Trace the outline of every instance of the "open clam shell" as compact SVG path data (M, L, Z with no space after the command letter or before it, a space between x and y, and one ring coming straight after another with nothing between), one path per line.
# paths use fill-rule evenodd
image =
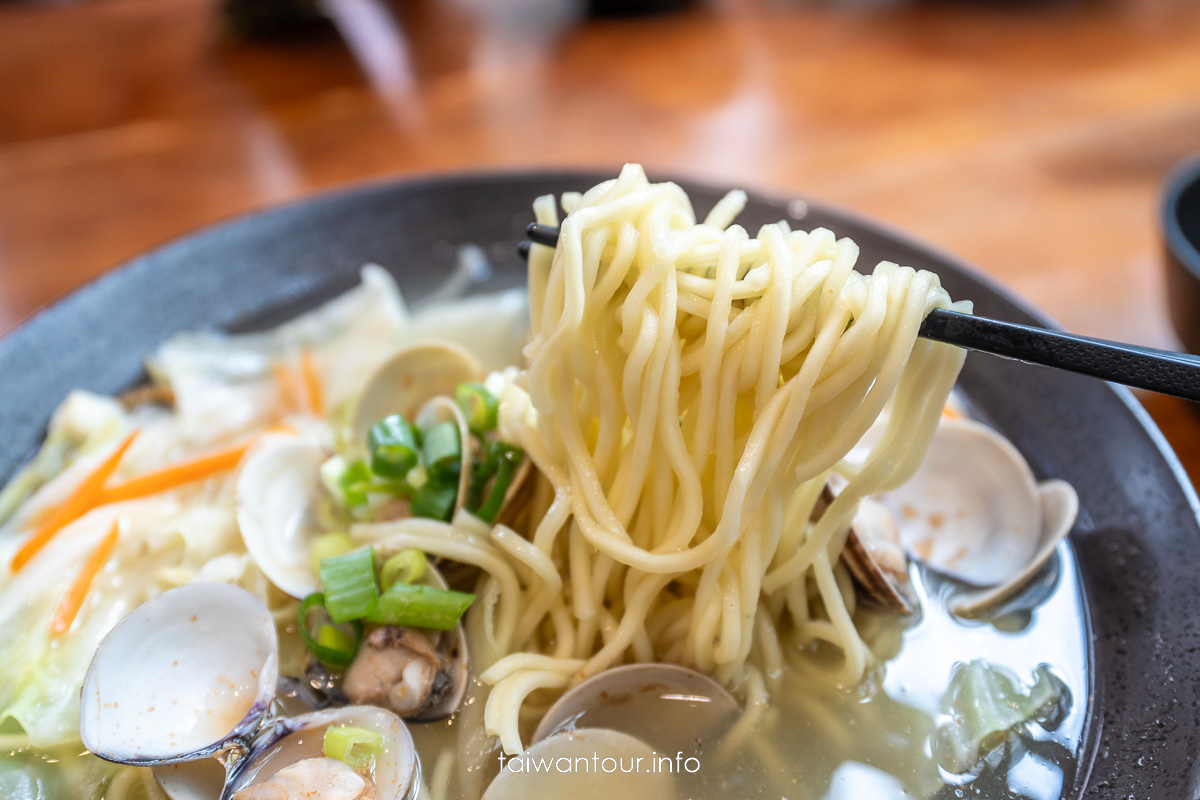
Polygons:
M401 414L411 421L429 399L438 395L454 396L454 390L460 383L483 381L485 370L476 357L459 345L439 340L420 343L400 350L380 366L365 385L354 413L351 431L354 442L365 442L371 427L380 420L392 414Z
M1012 596L1030 582L1051 558L1059 542L1069 533L1078 511L1078 499L1070 484L1053 479L1039 484L1025 459L1009 441L990 427L962 416L942 419L921 466L907 483L885 494L863 500L851 526L842 558L869 600L908 613L916 601L908 583L906 553L914 559L971 587L955 595L949 606L959 615L973 615ZM844 481L834 474L814 513L822 513ZM883 427L877 425L859 446L854 462L862 461Z
M234 766L220 798L230 800L241 790L268 781L281 770L307 758L323 756L324 732L331 727L352 726L378 732L384 739L383 751L370 769L369 778L373 784L373 800L411 800L417 797L421 786L420 768L414 744L405 724L395 715L384 709L371 706L349 706L342 708L325 710L277 721L255 740L249 753Z
M205 758L200 760L157 765L152 768L154 777L162 790L170 800L216 800L223 790L227 775L225 767L218 759Z
M692 752L701 743L713 742L736 721L741 709L735 698L713 679L694 670L679 665L654 663L623 665L603 671L566 692L544 715L533 736L535 743L562 732L585 728L611 730L634 735L650 743L657 751L665 753Z
M1003 582L982 590L964 592L954 597L951 603L952 611L963 616L973 616L1004 601L1016 593L1035 578L1045 564L1049 562L1061 541L1069 534L1078 513L1079 505L1078 495L1070 484L1060 480L1050 480L1039 484L1038 488L1041 510L1041 538L1038 550L1025 566Z
M1014 446L994 429L969 419L946 419L939 425L922 465L907 483L877 498L895 519L904 549L914 558L941 573L975 588L962 593L950 605L957 614L973 614L1016 593L1038 573L1073 526L1079 501L1071 485L1054 479L1039 484L1027 462Z
M998 585L1023 570L1035 553L1041 538L1040 502L1035 478L1027 463L1013 445L989 427L970 420L952 420L941 423L920 468L910 481L881 498L897 519L905 548L921 561L950 576L977 586Z
M80 734L86 749L105 759L123 764L152 765L192 760L215 754L230 742L253 734L274 697L278 668L278 645L271 613L250 593L226 584L195 583L172 589L149 600L125 618L101 641L85 677L81 695Z
M918 602L908 577L908 559L900 543L898 528L890 513L879 503L869 498L864 498L851 524L842 558L854 578L875 604L907 615L914 613Z
M880 503L872 498L863 498L852 519L841 558L867 600L877 606L907 615L914 613L918 602L909 580L908 559L900 540L899 529L891 513ZM818 519L833 501L837 493L835 489L844 487L844 482L834 474L823 490L813 514Z
M321 495L320 467L327 457L323 447L302 436L280 433L269 435L250 453L240 471L235 489L238 525L248 552L267 578L288 595L300 599L319 589L319 578L311 568L309 556L314 541L322 532L315 523L313 505Z

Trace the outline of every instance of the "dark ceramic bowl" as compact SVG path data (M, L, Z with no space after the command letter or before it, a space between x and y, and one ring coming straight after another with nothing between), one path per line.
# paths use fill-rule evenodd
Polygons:
M1200 354L1200 156L1195 156L1174 168L1165 182L1161 212L1161 223L1166 255L1167 300L1172 322L1183 345L1190 352Z
M138 258L60 302L0 342L0 481L35 451L52 408L75 386L115 394L142 379L142 358L172 332L201 328L248 329L276 323L354 284L364 261L391 268L409 299L418 299L438 284L461 244L481 244L494 267L487 289L521 284L525 270L515 255L534 196L584 189L615 173L525 173L427 178L369 185L236 220L187 237ZM1078 489L1082 509L1072 537L1089 605L1093 668L1086 726L1077 771L1064 788L1064 797L1195 799L1200 787L1192 762L1200 747L1200 601L1194 568L1200 561L1199 503L1173 454L1130 393L1099 381L972 353L959 383L975 405L1024 451L1036 473L1066 478ZM748 227L782 218L810 227L822 225L859 242L865 263L888 259L939 272L953 297L972 299L979 314L1026 324L1051 325L1045 317L957 259L874 222L814 201L754 193L742 220ZM710 208L724 190L684 183L700 210Z

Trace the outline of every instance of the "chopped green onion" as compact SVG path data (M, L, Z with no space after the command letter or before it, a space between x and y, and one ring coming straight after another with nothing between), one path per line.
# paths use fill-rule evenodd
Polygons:
M409 471L405 477L405 482L413 492L418 489L427 482L428 476L423 466L419 464Z
M364 547L342 555L324 559L320 563L320 576L325 598L325 606L334 622L343 622L364 617L370 613L378 596L375 574L373 548Z
M445 630L451 630L474 600L476 595L447 590L424 585L412 585L396 583L381 595L367 619L373 623Z
M383 752L383 738L380 733L363 728L350 726L342 727L331 726L324 732L323 751L326 756L340 761L357 770L367 767L373 759L378 759Z
M398 480L403 479L411 468L417 465L419 457L418 435L413 426L400 415L391 415L372 426L369 432L367 445L370 456L370 467L373 472L381 477Z
M484 455L483 460L475 460L466 501L464 505L468 510L475 511L484 501L484 491L488 483L498 470L500 454L509 446L502 442L481 440L482 448Z
M409 509L414 516L449 521L453 513L458 491L457 484L436 483L432 481L428 481L414 491Z
M480 519L488 523L494 522L501 509L517 468L524 456L523 451L519 448L509 445L504 445L504 449L499 454L499 461L495 479L487 498L474 514Z
M356 548L357 544L345 531L322 535L315 540L309 553L310 563L313 572L319 574L320 570L320 562L325 559L345 554Z
M449 481L458 477L462 453L458 425L448 421L435 425L423 432L422 452L425 468L431 480Z
M353 652L356 648L355 639L340 629L330 624L322 624L318 630L316 641L321 647L346 652Z
M411 493L411 488L404 480L385 480L373 473L365 461L359 460L348 463L339 456L333 456L321 465L320 473L323 484L338 501L342 505L353 510L361 510L373 501L372 495L388 494L407 498Z
M498 404L497 398L480 383L464 383L457 386L455 390L455 399L467 418L469 428L476 432L486 432L495 428L497 424Z
M361 623L355 621L349 624L354 635L348 634L343 630L326 623L320 624L316 638L312 635L309 619L311 610L319 609L327 614L324 602L324 594L314 593L307 596L301 603L298 613L298 626L301 638L307 649L321 662L327 665L337 667L346 667L352 663L357 652L362 630Z
M374 486L374 476L367 464L360 459L346 465L345 469L337 479L337 484L347 506L354 507L365 505L368 501L368 495Z
M412 548L408 548L390 557L384 564L380 572L380 585L385 593L395 583L406 584L414 584L424 575L427 564L426 556L422 551Z

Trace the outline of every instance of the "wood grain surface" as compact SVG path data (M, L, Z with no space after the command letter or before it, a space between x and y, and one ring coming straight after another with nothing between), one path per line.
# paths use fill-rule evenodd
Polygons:
M972 261L1036 302L1075 332L1163 347L1177 347L1165 313L1157 212L1159 186L1171 163L1200 148L1200 4L1186 0L1057 3L747 2L697 2L683 12L632 19L589 20L576 3L537 0L329 0L339 27L301 39L267 44L238 41L221 25L215 0L92 0L61 4L0 4L0 334L44 305L140 251L208 223L354 181L409 173L493 166L617 166L639 160L651 171L806 193L881 217ZM1145 404L1196 479L1200 474L1200 412L1187 402L1146 396Z

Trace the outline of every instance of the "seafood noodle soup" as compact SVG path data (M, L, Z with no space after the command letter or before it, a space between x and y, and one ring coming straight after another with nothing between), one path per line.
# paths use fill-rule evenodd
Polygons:
M749 232L735 222L746 196L733 191L700 221L679 186L651 183L634 164L586 193L536 199L537 221L561 227L557 247L532 246L525 290L440 300L410 311L389 273L368 265L357 288L272 330L240 335L184 333L163 342L147 360L152 384L122 399L75 391L56 410L43 448L0 494L0 738L0 794L7 798L230 800L480 800L537 796L687 798L1058 798L1075 780L1090 698L1088 611L1068 537L1079 507L1074 488L1052 475L1035 475L1022 454L954 389L964 351L916 338L921 319L934 308L971 309L946 295L936 275L891 263L857 264L857 246L827 230L795 231L783 222Z

